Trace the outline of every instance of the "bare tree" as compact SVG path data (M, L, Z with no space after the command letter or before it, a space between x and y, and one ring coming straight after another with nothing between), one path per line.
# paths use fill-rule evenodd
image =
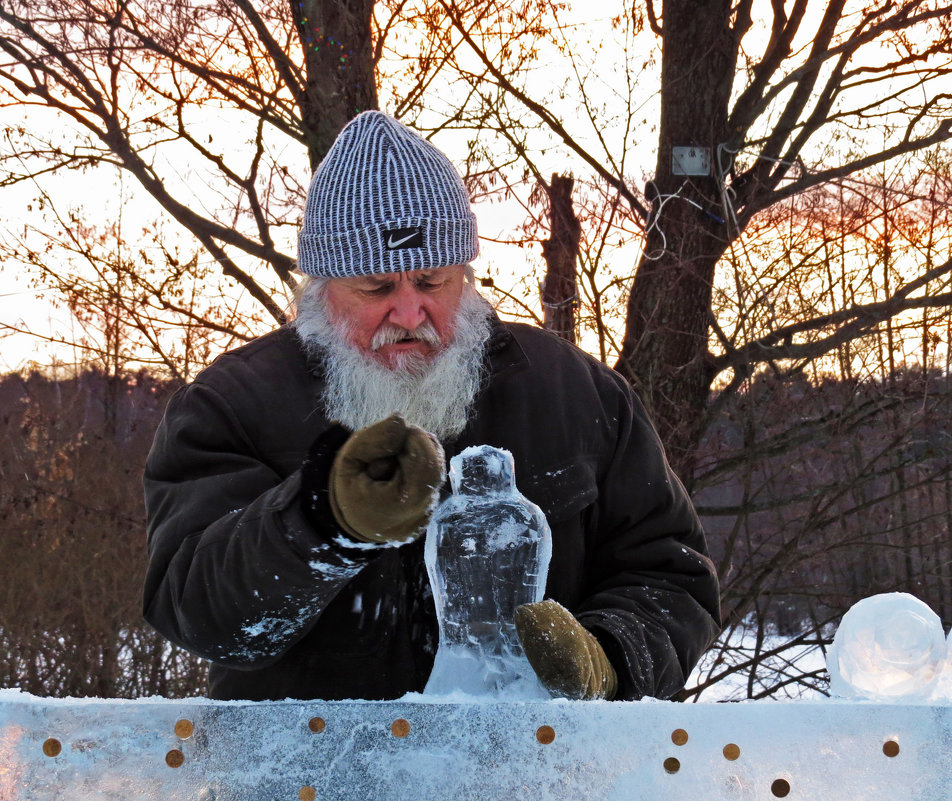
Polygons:
M726 630L686 697L701 697L717 684L733 684L743 698L826 690L823 652L842 613L858 599L877 592L908 591L930 604L948 625L952 618L948 592L949 530L943 500L952 470L952 441L946 431L950 407L948 355L934 356L949 325L949 313L924 307L894 317L871 336L847 339L823 359L771 363L772 369L716 396L698 455L695 497L719 566ZM833 295L872 309L891 293L891 282L902 266L942 263L950 247L947 175L935 164L917 175L909 163L887 193L875 185L854 183L851 189L820 187L793 200L782 217L786 230L782 249L773 240L781 221L756 220L746 231L746 248L766 248L759 273L746 271L747 259L738 253L732 276L745 313L722 329L723 337L757 338L761 332L781 328L828 306Z
M56 112L62 126L50 136L26 124L8 127L0 185L11 185L50 172L110 165L133 177L165 214L190 234L228 277L279 322L285 318L280 285L293 286L293 237L311 165L318 161L343 123L361 109L376 106L374 60L370 38L370 4L271 2L193 2L189 0L98 0L27 2L0 3L0 49L7 57L0 67L0 96L5 107L23 111L33 107Z
M78 366L92 366L116 382L145 367L156 375L187 380L225 348L252 338L248 331L261 324L260 315L242 308L237 300L230 297L216 271L200 261L200 251L184 255L157 223L131 227L135 241L130 243L121 208L116 220L99 224L89 221L74 210L64 216L44 194L44 222L25 226L22 233L9 232L7 239L0 242L0 255L9 263L20 263L31 272L36 286L49 290L52 304L66 307L74 324L69 335L48 335L56 344L74 349ZM17 327L5 322L7 330Z
M609 100L600 100L592 85L599 73L583 56L559 7L542 0L424 4L268 2L223 4L182 0L85 0L77 4L7 2L0 6L0 46L8 58L0 73L0 88L10 100L55 109L83 133L78 143L41 141L27 129L16 132L7 157L7 183L42 169L110 162L133 175L169 215L188 230L224 271L279 321L284 305L274 299L280 284L293 285L293 235L308 170L288 156L296 151L312 167L346 118L375 104L384 61L400 82L391 104L429 135L471 131L469 173L476 194L501 176L526 170L533 181L547 175L541 147L569 155L576 180L604 182L642 219L643 253L627 272L633 278L618 368L635 383L650 407L675 461L688 477L709 391L715 381L742 379L770 359L798 359L802 337L838 319L840 335L809 343L813 353L827 352L923 299L925 276L897 284L874 324L866 309L829 308L820 317L754 340L710 349L717 264L756 216L803 192L948 141L952 130L944 79L948 76L949 6L934 0L876 6L861 2L697 4L680 0L628 10L614 21L624 40ZM638 62L649 31L660 54L656 163L644 193L635 188L628 151L643 134L637 91L652 66ZM224 203L201 214L207 202L189 195L170 170L164 144L187 148L193 171L209 180ZM245 127L245 148L208 140L206 120L227 114ZM534 92L534 66L541 59L560 59L550 91Z
M579 304L577 284L577 278L581 225L573 210L572 191L575 182L571 177L554 174L549 182L542 185L548 200L551 237L542 242L542 249L547 267L541 293L542 304L544 308L544 326L574 344L576 340L575 312Z
M0 378L0 508L5 556L0 574L0 684L40 695L122 697L158 694L173 696L193 695L203 691L205 668L199 660L171 646L141 620L141 587L145 569L144 540L131 534L145 527L138 466L149 446L156 421L173 385L154 381L145 374L124 377L117 383L100 371L89 370L78 374L63 371L55 378L38 374Z
M739 382L767 361L801 359L800 339L838 320L839 334L809 343L816 356L834 349L845 339L864 336L889 317L923 302L926 284L948 273L941 266L895 286L887 305L870 315L868 309L831 308L818 317L752 342L740 342L719 352L709 348L717 264L759 214L814 187L855 175L946 142L952 137L951 96L947 90L950 6L935 1L877 5L861 2L705 3L672 0L628 10L614 22L627 30L625 58L634 62L641 21L650 29L660 50L660 88L655 167L642 194L624 166L637 122L632 63L617 82L614 101L600 107L591 88L599 75L579 69L580 54L569 49L566 29L553 6L545 26L557 50L571 63L577 114L561 114L552 95L538 96L527 79L500 66L495 39L471 31L472 16L497 13L490 3L454 4L442 0L444 18L479 69L466 68L460 56L458 73L469 80L471 105L453 111L454 121L475 128L488 118L494 133L536 171L537 152L526 149L522 132L534 127L549 131L548 146L569 155L612 189L643 219L644 246L633 272L625 330L617 368L639 388L677 465L689 477L711 386L726 375ZM936 307L948 307L948 296L927 301Z
M396 114L413 114L414 104L451 60L448 43L428 8L399 2L281 0L223 3L216 0L97 0L28 2L9 0L0 6L0 108L14 116L0 154L0 186L33 185L42 203L58 202L58 216L70 216L69 202L46 190L46 178L80 170L101 175L111 170L128 178L153 205L153 214L185 233L198 264L215 263L247 308L262 310L275 322L284 322L288 295L294 284L295 236L309 176L344 123L362 110L377 107L378 65L385 59L392 76L390 100ZM27 262L48 242L22 243L22 237L11 237L6 252ZM254 310L247 320L236 320L231 333L236 337L260 332L264 326ZM174 284L159 281L155 288L168 294ZM210 333L222 322L206 316ZM410 44L402 49L390 47L391 39ZM167 297L153 296L152 305L161 305Z
M951 618L944 570L951 557L948 530L934 502L952 473L952 445L943 428L952 408L947 379L940 374L902 368L890 383L846 380L831 376L797 382L764 374L725 404L725 413L708 432L698 454L701 467L696 498L720 570L725 631L706 659L698 681L684 697L702 697L715 683L731 684L740 698L801 694L804 690L825 692L824 653L841 615L858 599L881 592L909 591L931 605L947 623Z
M765 635L794 590L782 583L797 553L821 571L822 555L860 542L853 521L867 508L881 515L898 503L903 526L882 525L882 548L911 553L903 581L929 553L945 558L941 544L925 539L925 520L948 519L949 480L942 465L896 449L922 427L910 399L936 383L922 368L947 356L952 296L944 218L915 224L949 198L937 177L930 188L905 181L910 168L940 177L952 132L949 63L951 5L933 0L895 3L725 0L701 4L680 0L625 7L594 37L563 6L543 0L244 2L205 0L98 0L26 2L0 0L0 97L7 111L54 112L64 127L48 135L29 125L10 126L0 158L0 184L14 185L70 169L112 168L132 178L165 217L193 237L186 259L154 261L174 283L146 277L145 256L112 261L71 235L56 238L121 292L84 291L113 355L121 354L109 328L121 313L141 336L150 336L151 310L131 319L119 298L173 299L195 266L212 264L274 321L284 320L282 295L293 285L293 241L308 175L344 121L378 102L448 149L465 153L466 178L476 202L500 197L522 204L531 220L519 232L520 245L559 240L530 194L554 173L573 175L574 216L580 221L575 282L580 342L615 364L645 398L680 475L702 495L726 481L741 501L706 504L708 516L731 521L717 536L730 626L754 619L753 666L774 658ZM890 377L893 395L836 396L804 425L795 389L826 387L832 370L840 387ZM827 483L784 496L782 451L815 463ZM498 288L524 315L540 323L534 275L524 275L524 293ZM818 603L795 610L815 622L807 637L821 643L833 606ZM826 436L840 424L836 464L823 463L808 438ZM179 301L170 312L213 331L211 310ZM778 420L750 410L773 380L788 400L770 407ZM253 318L225 321L229 336L250 336L261 324ZM42 245L31 239L15 252L40 269ZM887 427L883 439L864 441L873 420ZM863 569L870 575L894 570L870 558ZM615 323L612 307L625 292L623 319ZM726 426L741 408L742 427ZM742 552L746 569L730 572Z

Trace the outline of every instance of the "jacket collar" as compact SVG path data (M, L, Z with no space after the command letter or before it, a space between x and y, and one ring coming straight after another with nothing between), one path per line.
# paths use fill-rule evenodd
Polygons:
M493 309L490 320L490 335L486 344L484 358L492 374L528 365L528 358L509 327L501 321Z

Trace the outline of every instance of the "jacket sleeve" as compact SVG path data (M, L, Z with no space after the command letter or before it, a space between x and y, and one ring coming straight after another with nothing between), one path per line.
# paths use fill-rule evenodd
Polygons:
M660 441L641 404L625 381L619 380L617 446L599 478L599 497L590 526L586 597L574 612L601 643L619 677L618 699L632 700L645 696L668 698L681 689L695 664L720 630L719 594L716 571L708 553L702 527L686 491L667 463Z
M171 401L155 437L144 474L149 555L143 602L144 618L170 640L207 659L234 668L257 668L271 663L305 635L334 596L379 552L379 546L357 544L337 532L332 524L320 531L306 521L300 500L301 470L284 477L257 456L254 442L222 395L200 380L180 390Z

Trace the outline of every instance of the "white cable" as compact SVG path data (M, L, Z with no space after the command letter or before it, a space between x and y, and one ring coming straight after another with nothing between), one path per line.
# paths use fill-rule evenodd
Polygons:
M645 242L651 230L655 229L660 236L662 241L661 249L656 254L644 252L643 257L649 260L659 260L667 251L667 242L665 234L658 224L662 210L671 199L678 199L691 205L718 222L723 224L724 220L714 215L697 202L680 194L689 181L685 180L676 192L664 195L656 194L653 199L660 201L649 219L649 223L645 230ZM655 186L654 181L649 181L648 186Z

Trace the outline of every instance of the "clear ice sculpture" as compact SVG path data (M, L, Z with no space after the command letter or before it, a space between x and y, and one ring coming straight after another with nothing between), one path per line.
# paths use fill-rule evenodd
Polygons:
M424 692L429 695L465 694L507 700L547 699L551 697L538 680L525 655L513 622L516 607L543 599L551 552L551 533L542 510L519 493L515 486L513 457L508 451L486 446L469 447L449 461L452 493L436 510L426 530L425 560L435 601L440 637L434 666Z
M842 618L827 656L831 693L842 698L862 698L884 701L926 700L933 694L946 659L946 639L939 617L928 605L908 593L885 593L866 598L853 605Z

